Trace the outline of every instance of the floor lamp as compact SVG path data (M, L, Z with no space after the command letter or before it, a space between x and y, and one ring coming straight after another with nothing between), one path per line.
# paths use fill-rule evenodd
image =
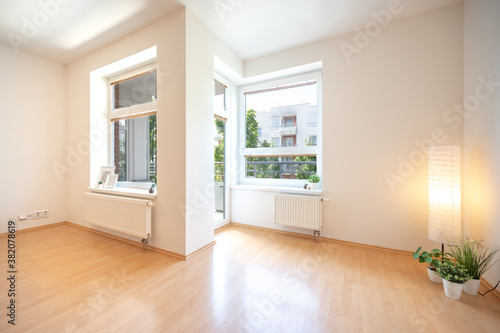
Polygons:
M453 239L461 236L461 175L460 164L461 158L460 149L460 145L437 145L429 147L429 207L428 238L442 244L442 251L444 254L444 243L450 244Z

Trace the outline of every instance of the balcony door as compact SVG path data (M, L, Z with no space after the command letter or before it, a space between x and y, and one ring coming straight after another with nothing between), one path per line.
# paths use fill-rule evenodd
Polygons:
M215 88L214 93L214 172L214 224L226 220L226 205L227 183L226 152L227 148L226 141L226 127L228 114L226 104L227 106L227 86L216 80L214 80L214 84Z

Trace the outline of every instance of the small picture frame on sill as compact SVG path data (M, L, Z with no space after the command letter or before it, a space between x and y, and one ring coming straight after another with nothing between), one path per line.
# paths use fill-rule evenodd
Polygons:
M118 179L118 175L116 174L108 174L106 180L104 187L107 188L113 188L116 186Z
M99 174L99 176L96 182L98 184L101 180L102 184L106 184L106 182L108 175L116 173L115 172L115 166L101 166Z

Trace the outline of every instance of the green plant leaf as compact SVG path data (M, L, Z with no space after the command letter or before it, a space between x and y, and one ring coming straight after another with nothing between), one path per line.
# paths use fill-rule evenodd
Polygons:
M413 252L413 257L414 259L418 259L420 257L420 253L419 252L415 252L414 254Z
M432 263L433 260L430 256L425 258L425 262L430 263L428 264Z
M422 248L423 247L419 247L416 251L416 252L420 252Z

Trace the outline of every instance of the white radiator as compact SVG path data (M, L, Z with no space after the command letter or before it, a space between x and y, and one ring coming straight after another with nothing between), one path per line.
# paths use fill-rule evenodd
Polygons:
M278 224L301 228L310 229L316 231L320 231L322 226L322 197L303 196L293 195L275 194L275 223Z
M105 228L147 240L151 235L151 214L153 202L149 200L138 199L114 196L91 193L86 192L83 196L83 221Z

